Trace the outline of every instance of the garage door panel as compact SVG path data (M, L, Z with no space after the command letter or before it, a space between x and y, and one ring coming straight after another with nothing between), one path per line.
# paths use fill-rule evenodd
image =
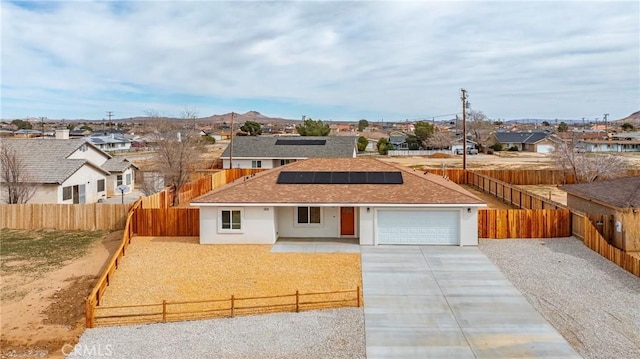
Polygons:
M421 211L385 210L381 210L377 212L377 242L380 244L414 244L418 245L427 244L459 244L458 233L459 222L458 217L458 211L441 211L425 210Z

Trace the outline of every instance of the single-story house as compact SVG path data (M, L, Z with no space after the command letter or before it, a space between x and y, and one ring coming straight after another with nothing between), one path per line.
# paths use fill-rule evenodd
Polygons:
M640 251L640 176L580 184L565 185L560 188L567 192L567 207L585 213L591 216L608 216L611 223L604 223L598 224L613 228L611 244L626 251Z
M485 202L456 184L437 175L424 173L371 158L317 158L297 162L260 173L242 182L237 182L215 190L192 201L190 205L200 207L200 244L273 244L280 238L355 238L363 245L396 244L427 245L478 245L477 213L479 207L485 207Z
M356 144L357 136L329 136L323 137L301 136L236 136L226 148L221 156L223 163L223 168L273 168L300 160L311 158L356 158L357 150Z
M394 149L399 150L408 150L409 146L407 142L406 143L407 136L405 133L398 131L392 131L389 135L389 143L394 146L393 147Z
M579 147L584 149L587 152L640 152L640 140L612 139L608 140L585 140L577 142Z
M93 135L89 137L86 137L86 141L91 143L100 149L104 151L128 151L131 147L131 140L126 136L122 134L111 133L106 135Z
M131 174L131 181L130 190L133 189L133 172L137 167L129 161L122 159L113 159L112 156L83 139L3 139L2 146L9 146L11 150L21 162L24 174L22 178L35 187L35 193L27 203L50 203L71 204L94 203L105 197L112 195L107 183L113 178L120 176L126 181L127 174ZM113 173L108 170L113 169Z
M510 132L504 131L498 131L491 135L490 142L502 144L504 150L514 147L518 148L518 151L523 151L541 153L551 153L555 148L555 143L548 132L544 131L514 131Z
M110 174L107 180L107 196L110 197L115 195L119 195L131 193L135 186L135 170L139 169L137 166L125 158L119 157L115 157L107 160L102 166L103 169L107 170Z

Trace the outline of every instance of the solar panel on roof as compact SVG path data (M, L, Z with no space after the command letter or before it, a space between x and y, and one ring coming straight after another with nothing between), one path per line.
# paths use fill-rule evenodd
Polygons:
M294 145L298 146L303 145L324 145L326 144L326 140L311 140L291 139L277 139L275 145Z
M314 183L321 184L327 184L332 183L332 172L315 172L314 181Z
M403 180L402 176L400 172L384 172L385 182L387 184L402 184Z
M349 180L349 173L347 172L332 172L332 176L330 184L346 184L350 183Z
M349 183L356 184L361 184L368 183L367 181L366 172L349 172Z
M289 171L281 171L276 182L279 184L402 184L403 180L401 172L368 172L356 171L352 172L304 171L297 172Z
M367 172L367 183L374 184L383 184L385 183L384 174L383 172Z

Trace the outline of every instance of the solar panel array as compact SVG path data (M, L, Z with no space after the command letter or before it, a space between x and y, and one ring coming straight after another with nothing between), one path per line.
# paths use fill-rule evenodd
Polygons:
M290 139L277 139L275 145L324 145L326 144L326 140L315 140L317 139L312 140Z
M390 172L324 172L320 171L316 172L312 172L308 171L304 172L283 171L278 175L277 184L402 184L403 180L402 173L398 171Z

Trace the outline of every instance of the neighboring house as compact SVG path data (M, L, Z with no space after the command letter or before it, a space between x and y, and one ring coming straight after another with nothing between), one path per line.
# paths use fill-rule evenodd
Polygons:
M463 147L462 144L462 138L457 138L451 146L451 153L452 153L456 154L461 152ZM477 143L474 141L467 139L466 142L466 147L467 151L478 148L477 147Z
M300 136L236 136L221 156L224 169L231 168L230 161L231 156L233 168L273 168L307 158L355 158L357 153L356 141L357 137L353 136L332 136L322 137Z
M490 142L502 144L504 150L514 147L518 148L518 151L523 151L541 153L549 153L553 151L555 147L555 141L550 137L550 133L543 131L512 131L514 132L497 131L492 136Z
M399 150L407 150L410 148L409 147L406 141L407 137L405 133L397 131L392 131L389 135L389 143L394 146L393 147L394 149Z
M103 169L107 170L110 174L107 181L107 196L110 197L116 195L131 193L134 187L135 177L135 170L139 169L136 165L124 158L119 157L117 158L111 158L105 162L102 166Z
M565 185L559 188L567 192L567 207L594 216L610 216L612 220L613 232L612 245L627 251L640 251L640 176L580 184ZM637 237L633 240L632 235Z
M25 171L30 182L36 186L36 192L28 203L93 203L110 195L108 191L107 182L121 174L131 173L131 179L135 178L132 171L137 167L127 161L130 166L128 170L111 173L104 165L114 166L120 160L112 160L110 155L83 139L33 139L29 140L9 139L3 139L3 145L8 145L15 150L25 167ZM125 164L120 164L118 168L124 168ZM134 187L132 179L130 190Z
M75 129L69 131L69 137L72 138L80 138L85 137L91 135L91 131L90 131L86 129Z
M585 149L588 152L640 152L640 132L628 132L624 133L619 133L611 135L610 139L604 140L585 140L579 141L580 147Z
M122 134L111 133L106 135L93 135L89 137L86 137L86 141L91 143L98 148L104 151L128 151L131 147L131 139Z
M258 174L244 181L222 187L192 201L190 205L200 207L200 244L273 244L280 238L358 238L361 245L398 244L478 245L477 210L485 206L484 202L458 185L439 176L396 166L373 158L317 158L298 162Z

